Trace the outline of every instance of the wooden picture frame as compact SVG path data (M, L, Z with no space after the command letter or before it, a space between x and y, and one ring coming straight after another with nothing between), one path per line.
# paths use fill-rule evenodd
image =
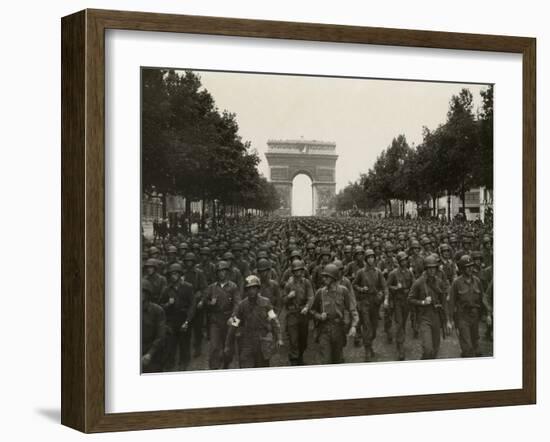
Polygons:
M99 10L86 10L62 18L62 366L62 424L86 432L96 432L332 417L527 404L535 404L536 396L536 66L536 40L532 38L302 23ZM523 385L520 389L307 402L231 407L107 414L105 408L105 100L105 29L115 29L317 41L515 53L522 55L523 75Z

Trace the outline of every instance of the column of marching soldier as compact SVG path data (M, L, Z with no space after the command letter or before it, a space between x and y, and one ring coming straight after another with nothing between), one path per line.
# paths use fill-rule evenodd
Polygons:
M188 370L192 358L200 356L207 338L208 369L228 368L233 362L240 367L266 367L281 346L287 346L288 365L305 365L304 353L308 345L308 336L312 329L320 363L344 363L344 349L349 339L357 347L364 345L364 361L377 360L372 345L377 336L378 323L382 319L386 343L396 345L398 360L407 358L404 345L408 320L413 332L413 339L421 339L423 359L437 358L441 339L454 331L458 336L462 357L477 357L481 321L486 323L486 339L492 340L492 227L478 223L443 223L435 221L413 220L335 218L284 218L252 220L238 226L185 238L180 235L143 242L141 295L142 305L142 371L149 372Z

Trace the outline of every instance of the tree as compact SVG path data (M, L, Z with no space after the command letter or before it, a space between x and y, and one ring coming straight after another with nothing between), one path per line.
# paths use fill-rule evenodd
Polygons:
M217 109L214 99L202 85L199 76L190 70L180 74L173 70L144 69L142 87L142 129L143 192L147 193L154 190L162 195L165 211L167 194L182 195L186 202L186 218L190 218L190 201L201 200L220 201L223 206L230 204L238 215L243 208L271 208L275 203L273 189L262 181L257 170L259 159L257 152L252 151L250 144L240 138L235 114L225 110L221 112ZM200 225L204 225L204 211Z
M493 98L494 86L490 85L486 90L481 91L482 101L482 109L479 115L479 134L480 156L480 160L476 169L478 179L481 185L491 190L493 189L493 102Z

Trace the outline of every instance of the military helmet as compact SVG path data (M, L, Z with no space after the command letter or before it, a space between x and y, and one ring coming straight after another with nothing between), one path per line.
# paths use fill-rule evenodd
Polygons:
M321 249L320 256L327 256L331 257L331 252L329 248L325 247L324 247Z
M451 249L449 245L445 243L444 243L442 244L441 244L439 248L441 252L446 251L451 251Z
M402 251L397 254L397 259L399 263L404 260L407 260L408 258L408 256L406 252Z
M421 241L424 246L428 245L432 243L430 239L431 238L425 237L421 240Z
M257 265L257 270L260 271L270 270L272 266L271 267L271 263L268 259L262 258L258 260Z
M200 250L200 254L203 255L210 255L211 251L212 250L208 247L202 247Z
M354 256L360 253L365 253L365 252L362 246L356 246L354 250Z
M260 287L261 284L259 279L257 276L253 275L248 275L250 276L246 277L245 288L254 287L254 286L259 287Z
M144 291L150 293L148 294L152 294L154 290L153 291L153 286L150 281L145 278L142 278L141 283L141 289L142 293Z
M337 280L339 276L339 270L337 266L333 263L332 263L325 265L323 272L320 274L323 276L327 276L333 279L333 280Z
M353 250L351 245L345 245L344 248L344 253L352 253L352 249Z
M231 269L230 268L229 263L226 261L222 261L224 260L220 261L219 261L216 267L216 271L227 270Z
M156 259L148 258L143 265L144 269L146 267L150 267L157 268L158 266L158 262Z
M305 265L304 261L300 260L294 260L292 264L292 271L301 270L305 270Z
M179 250L187 250L189 248L187 243L183 242L179 244L178 247Z
M168 272L166 273L171 273L178 272L181 274L183 274L183 270L180 264L178 263L172 263L168 268Z
M234 243L232 246L232 250L237 251L243 250L242 249L242 244L238 243Z
M234 258L234 256L231 251L230 253L229 251L224 253L223 258L225 260L233 260Z
M410 248L412 249L416 248L420 248L420 245L418 241L416 240L412 240L411 243Z
M160 253L160 251L157 247L153 246L151 247L150 247L148 251L149 255L149 256Z
M472 259L474 260L478 259L482 259L483 257L481 251L472 251L471 254Z
M343 262L341 260L337 259L335 260L334 260L332 264L337 265L335 266L339 269L337 270L343 270L344 266Z
M424 266L427 268L437 267L438 265L438 259L432 254L430 255L424 259Z
M291 259L296 258L301 258L301 252L298 250L296 249L291 251L290 257Z
M370 256L375 256L375 253L373 249L367 249L365 252L365 258L368 258Z
M167 247L167 253L173 254L177 253L177 248L175 246L171 245Z
M260 250L257 255L258 260L259 259L264 258L262 259L266 259L268 258L268 254L267 251L263 250Z
M464 268L466 267L473 266L474 264L472 259L470 255L465 254L460 258L459 263L458 262L460 268Z
M196 261L196 256L193 252L189 252L185 254L183 260L186 261Z

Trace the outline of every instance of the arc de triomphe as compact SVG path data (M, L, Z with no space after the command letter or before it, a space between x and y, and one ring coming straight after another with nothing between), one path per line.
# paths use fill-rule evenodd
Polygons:
M265 155L269 166L270 180L275 186L281 198L281 206L277 213L283 216L290 216L292 212L292 184L295 177L300 174L306 174L312 181L312 215L322 215L327 214L329 210L328 206L330 201L335 194L335 167L338 156L335 152L336 144L332 142L299 139L301 140L271 140L267 141L268 149Z

